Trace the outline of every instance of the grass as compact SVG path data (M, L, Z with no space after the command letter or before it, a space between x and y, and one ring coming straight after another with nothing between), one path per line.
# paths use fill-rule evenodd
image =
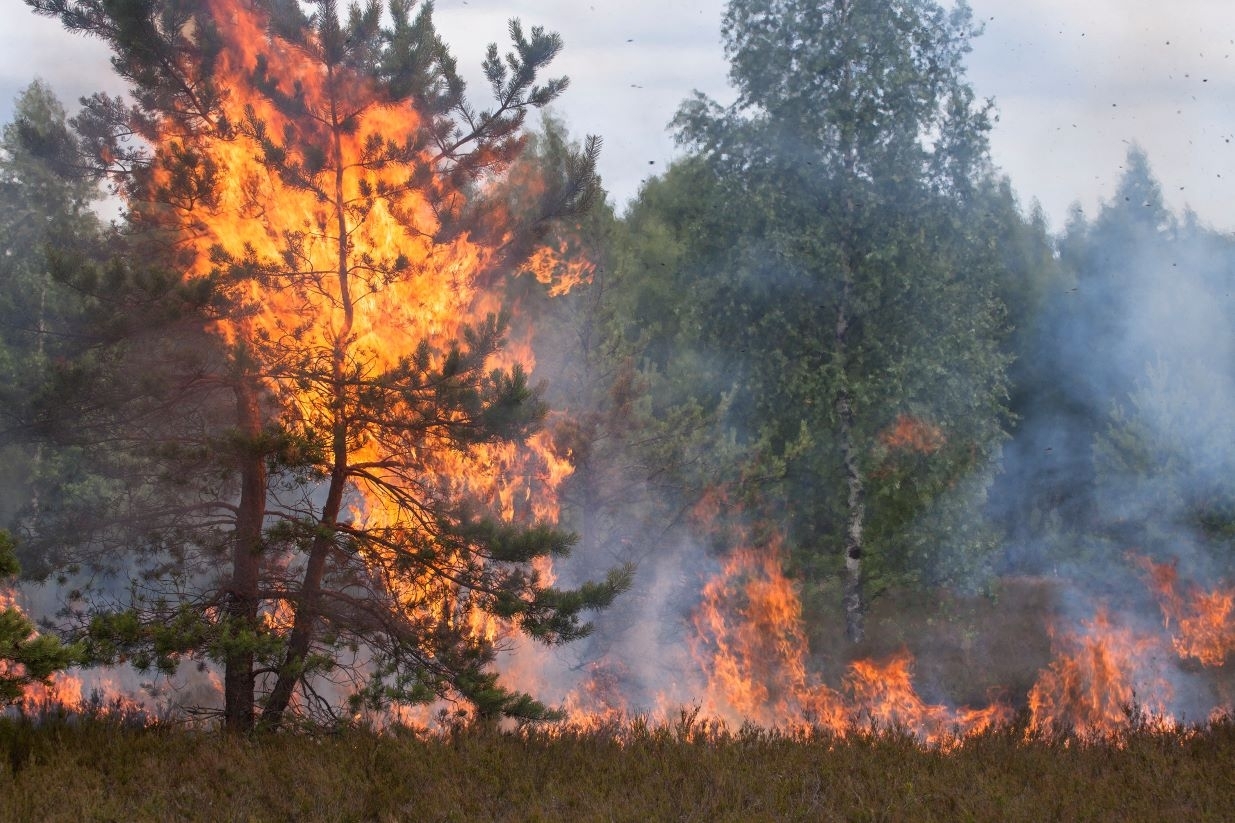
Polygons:
M952 752L924 749L911 736L894 732L864 733L843 738L780 734L751 729L718 732L692 723L688 713L679 724L654 729L639 723L598 732L523 733L464 731L440 738L350 730L335 734L241 738L169 726L142 728L100 718L0 719L0 821L395 821L744 821L777 820L929 821L1230 820L1235 816L1235 724L1224 720L1200 732L1132 731L1115 745L1055 737L1026 741L1022 727L1010 727L976 737Z

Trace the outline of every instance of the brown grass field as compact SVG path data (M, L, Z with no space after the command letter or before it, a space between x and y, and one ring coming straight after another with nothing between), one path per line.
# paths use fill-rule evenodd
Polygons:
M1223 719L1202 730L1133 729L1114 741L1095 742L1055 735L1027 739L1022 723L970 738L951 751L925 748L907 733L863 731L845 737L718 729L683 713L680 721L656 728L640 722L600 731L462 731L439 737L354 730L244 738L172 726L136 727L104 718L0 719L0 820L9 821L960 821L1218 821L1235 819L1235 722Z

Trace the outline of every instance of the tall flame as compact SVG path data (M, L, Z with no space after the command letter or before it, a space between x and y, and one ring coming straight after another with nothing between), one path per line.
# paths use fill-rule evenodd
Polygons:
M774 543L770 550L741 549L730 555L720 573L704 586L702 600L693 617L697 635L694 652L707 681L701 705L704 711L727 720L786 728L825 729L840 736L871 724L881 728L895 727L910 730L929 743L943 743L984 730L1011 717L1011 708L998 702L982 709L954 709L922 700L912 682L913 657L904 651L882 662L867 659L850 662L841 692L827 686L810 670L808 645L799 596L783 571L779 548Z
M464 328L501 309L500 297L484 277L500 262L501 246L461 233L446 240L438 236L442 224L424 186L409 185L409 176L440 163L428 146L407 162L374 161L377 145L414 143L425 126L414 108L383 106L363 78L340 71L330 73L305 49L272 47L263 18L243 4L212 0L208 4L224 42L215 69L217 86L227 89L221 110L234 131L197 140L193 149L209 157L215 186L208 203L193 203L186 215L196 257L190 275L208 276L224 253L229 259L287 267L271 276L255 275L242 282L244 310L218 321L218 330L230 341L251 346L273 344L280 358L270 363L266 379L292 417L307 426L322 425L323 410L331 407L329 388L298 380L296 370L302 358L320 358L342 345L362 377L383 373L416 353L423 340L442 351L462 336ZM468 456L431 441L420 444L420 459L437 463L436 479L485 498L513 518L521 498L529 502L534 517L554 516L552 488L565 471L544 447L534 461L510 444L480 445ZM371 526L394 525L399 515L370 490L357 513ZM319 181L289 180L295 170L322 163L312 152L326 150L337 171L324 192ZM380 465L385 455L376 437L367 436L352 447L356 462ZM277 95L299 98L303 112L292 118L270 99ZM534 261L543 278L553 271L553 250L541 250ZM301 146L302 157L280 157L281 169L271 165L271 152L290 152ZM257 74L275 87L258 94L251 78ZM170 134L164 149L174 155L183 149ZM162 166L163 183L171 184L172 166ZM330 117L346 126L332 130ZM263 143L276 137L279 149ZM377 479L391 480L375 467Z
M1193 585L1187 597L1179 593L1176 563L1156 563L1148 557L1133 556L1131 560L1145 572L1146 581L1159 601L1166 629L1172 633L1172 644L1179 657L1193 659L1208 667L1222 667L1228 656L1235 651L1235 590L1221 586L1208 590Z
M783 573L778 548L763 552L740 548L727 559L720 573L703 587L701 602L694 613L695 655L709 676L702 699L704 710L737 721L749 720L765 725L813 719L826 726L842 725L846 720L841 696L809 678L806 656L807 644L798 596Z
M372 162L375 142L412 143L424 126L414 108L378 105L363 79L340 74L327 77L319 62L297 48L256 48L270 39L259 16L242 5L210 0L224 43L216 70L220 87L231 89L222 106L230 123L261 123L261 129L213 138L203 148L217 167L218 188L209 206L195 208L192 243L198 251L193 274L208 275L222 250L236 260L287 261L291 270L282 277L246 279L249 311L219 321L219 330L232 341L289 341L287 358L318 357L343 344L364 375L378 374L415 355L423 340L442 350L461 337L465 327L499 311L500 297L484 278L499 262L501 248L463 233L445 240L437 237L441 222L423 188L407 185L409 175L440 162L427 147L408 163ZM556 513L552 490L569 469L538 439L536 459L509 444L479 444L468 456L433 442L419 443L419 459L437 463L436 480L453 484L498 505L508 519L525 502L533 517L552 518ZM334 144L332 162L339 170L325 196L343 206L332 211L314 185L293 185L269 163L261 135L288 135L314 146ZM312 426L332 402L325 388L295 380L292 363L274 363L266 378L297 419ZM280 94L300 96L311 115L291 119L264 94L254 93L250 79L261 62ZM393 525L398 513L380 504L381 494L365 493L365 503L355 512L373 526ZM355 462L378 464L371 470L382 480L383 446L370 435L353 446ZM355 106L345 130L330 134L320 121L340 103ZM553 270L552 250L541 250L533 261L542 278ZM308 156L285 162L285 167L312 162ZM327 82L344 83L344 88L326 89Z
M1136 712L1147 711L1162 723L1171 723L1163 708L1171 693L1171 686L1150 664L1157 659L1153 652L1161 645L1156 637L1138 634L1113 622L1106 610L1101 610L1089 621L1085 622L1083 631L1059 636L1056 659L1041 674L1028 696L1032 731L1047 733L1058 731L1074 732L1084 737L1110 737L1128 728Z

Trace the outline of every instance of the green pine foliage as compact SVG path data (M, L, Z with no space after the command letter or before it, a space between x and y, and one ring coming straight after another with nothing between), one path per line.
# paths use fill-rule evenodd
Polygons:
M0 705L12 703L21 699L28 685L38 682L46 683L52 674L81 661L81 650L78 646L64 645L55 635L38 633L29 618L18 607L6 604L0 612ZM12 538L7 532L0 531L0 577L10 584L20 571Z
M410 248L467 238L497 250L476 283L488 286L513 273L559 217L584 212L595 198L596 141L559 158L563 174L511 225L500 220L504 175L525 149L524 120L567 88L566 78L543 78L562 45L557 35L511 22L508 54L491 45L483 67L495 103L483 111L469 103L453 58L433 27L431 4L364 5L261 3L255 10L269 38L243 80L267 108L228 109L216 72L226 47L220 21L202 5L149 0L116 6L69 0L31 0L33 9L109 42L136 106L94 96L76 122L84 145L127 198L126 252L142 251L180 284L192 262L183 244L219 206L217 192L234 170L206 149L212 141L241 142L253 151L273 181L321 205L317 224L272 226L278 250L212 248L208 273L193 283L201 299L184 313L184 331L157 325L116 341L125 370L140 366L143 353L181 347L197 355L196 370L158 370L155 382L179 391L164 397L159 418L136 416L159 436L133 424L133 404L111 406L108 456L130 468L127 499L103 497L73 548L89 547L89 569L108 568L133 576L129 586L104 585L74 609L99 660L171 670L186 660L212 660L224 669L224 721L233 730L280 726L296 706L325 718L348 709L336 695L353 689L357 708L447 699L469 701L481 716L545 717L547 707L500 684L492 668L497 645L470 626L469 610L498 617L539 642L564 643L588 633L584 613L607 606L629 583L629 571L619 565L599 581L559 590L545 583L529 561L568 554L576 538L522 514L513 526L447 476L445 453L472 462L482 444L521 444L542 426L548 409L520 366L493 370L487 365L506 342L509 320L504 313L480 317L454 341L429 341L386 366L350 332L359 304L390 299L392 284L416 281L433 260L413 262L405 253L355 251L374 214L390 214ZM243 324L259 308L255 289L301 301L282 328L242 331L227 343L204 332L216 318ZM369 114L399 109L417 126L406 134L366 134L355 150L344 149ZM325 79L317 92L273 72L272 49L291 49ZM374 505L396 514L371 527L348 514L362 485ZM309 248L328 243L338 261L334 271L316 269ZM268 616L278 606L290 613L290 626L273 627ZM335 320L315 315L314 295L336 312ZM355 197L339 181L359 177ZM262 209L259 185L249 206Z

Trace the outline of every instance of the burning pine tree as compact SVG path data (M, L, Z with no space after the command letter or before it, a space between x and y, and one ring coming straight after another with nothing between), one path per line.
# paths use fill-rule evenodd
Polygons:
M491 45L483 67L496 103L483 112L468 104L454 61L433 28L429 4L352 5L344 21L333 0L316 0L309 15L298 4L265 0L144 0L119 5L88 0L28 0L36 10L110 42L117 70L132 83L133 107L96 95L79 124L127 198L132 236L162 250L185 282L196 286L214 350L184 382L198 393L178 411L204 422L196 440L171 452L203 454L214 472L179 487L174 526L144 532L153 596L137 595L120 611L95 615L91 630L99 656L171 667L183 657L208 657L223 664L226 724L235 729L279 725L291 709L335 708L341 680L356 700L374 705L462 698L481 715L542 716L539 702L499 686L490 665L503 632L519 631L553 644L582 635L581 611L605 606L626 583L625 570L571 592L553 588L538 560L567 553L574 537L555 528L554 486L566 470L537 436L545 410L515 357L506 352L502 281L528 264L554 265L543 244L554 218L585 208L594 190L595 140L558 170L515 193L504 174L526 146L521 132L526 113L555 99L567 80L537 78L562 47L558 36L510 22L513 51L503 56Z

